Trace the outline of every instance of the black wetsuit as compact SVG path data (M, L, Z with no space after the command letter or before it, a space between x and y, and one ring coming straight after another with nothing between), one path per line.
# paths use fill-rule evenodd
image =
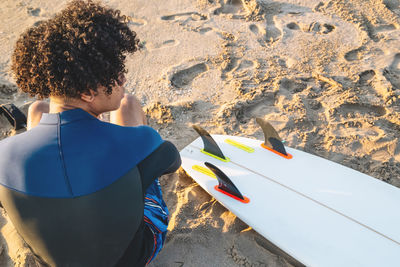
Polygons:
M54 266L143 266L153 252L153 234L143 221L144 197L146 190L160 175L175 171L180 165L179 153L173 144L163 140L155 130L147 126L131 127L123 127L101 121L80 109L74 109L55 114L44 114L38 126L24 133L0 141L0 200L17 230L39 258L48 264Z

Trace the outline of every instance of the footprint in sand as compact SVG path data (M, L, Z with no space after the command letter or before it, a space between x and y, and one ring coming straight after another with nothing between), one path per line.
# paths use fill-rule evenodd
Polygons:
M231 103L234 105L224 107L224 113L231 114L235 116L239 122L243 123L247 123L251 118L262 117L266 115L264 114L269 114L277 111L275 104L274 106L275 100L275 94L272 92L265 94L261 99L248 100L244 102L235 100Z
M160 43L155 43L157 44L150 43L146 45L147 49L150 51L166 48L175 46L179 45L180 42L178 40L170 39L171 40L167 40Z
M204 27L206 28L201 28L197 31L201 34L204 34L208 32L213 30L213 28L209 27Z
M363 29L366 31L370 39L374 41L374 42L378 42L384 38L384 35L380 34L381 33L386 31L390 31L396 29L396 27L392 24L386 24L377 26L373 26L372 22L368 20L366 21L365 21Z
M128 25L137 26L143 26L147 24L147 21L144 19L129 17L128 18L129 22Z
M41 9L39 8L27 7L27 12L30 16L34 16L36 17L40 15L41 11Z
M0 94L1 98L7 98L12 97L12 95L16 93L18 89L16 86L9 84L0 84Z
M301 92L308 87L306 83L296 81L291 79L285 78L283 78L283 79L279 81L279 86L280 84L279 90L288 91L291 93L296 93Z
M368 34L369 38L375 42L378 42L386 37L383 33L382 35L383 32L392 31L399 27L398 23L397 26L394 24L382 24L376 25L376 22L370 20L366 18L364 18L364 20L362 24L361 25L361 29L365 31Z
M392 62L388 67L383 70L383 74L386 79L391 83L394 89L400 89L400 53L397 53L394 57L393 61Z
M337 111L341 114L347 116L351 116L355 117L356 114L361 114L362 118L366 115L377 117L381 117L385 115L386 115L387 110L383 107L374 105L367 104L351 103L345 103L336 108Z
M252 23L249 27L250 31L254 33L255 35L264 34L265 34L265 30L260 27L260 26L253 24Z
M245 118L251 118L262 117L266 114L268 114L275 109L274 104L274 100L275 99L272 98L265 100L262 102L257 103L249 104L249 106L243 107L242 110L239 109L239 113L241 111L243 115L243 118L240 119L242 120Z
M197 12L186 12L184 13L180 13L169 15L163 16L162 15L161 20L169 21L173 21L176 20L181 17L191 17L189 18L195 21L206 20L207 18L207 16L199 13Z
M359 60L361 57L361 53L363 50L363 48L361 47L350 51L345 54L345 56L344 56L347 61L352 61Z
M265 31L266 32L265 37L265 41L267 44L271 44L281 39L282 35L282 33L280 29L275 26L274 17L275 16L268 16L267 14L267 19L266 17L267 23Z
M242 60L239 65L238 68L238 70L248 69L250 68L254 68L257 64L257 62L256 61L248 60Z
M253 24L249 26L250 31L253 33L258 37L257 41L259 42L261 46L265 47L267 43L268 44L271 44L277 41L281 38L282 34L282 32L273 24L268 24L268 22L265 29L264 29L257 25Z
M222 6L214 10L213 14L215 15L226 14L230 14L234 17L231 18L237 19L242 18L242 16L238 14L244 9L243 4L241 0L231 0L224 4L222 4Z
M361 84L367 84L370 80L374 78L376 74L374 70L367 70L363 72L359 75L359 78L358 83Z
M254 33L256 35L258 35L260 31L259 27L257 25L251 24L249 27L250 31Z
M322 34L327 34L331 32L335 29L335 26L334 26L330 24L326 24L328 23L320 24L319 22L315 22L311 24L309 30L310 32L314 32Z
M250 30L255 34L261 37L261 38L257 39L261 46L265 47L266 45L270 45L280 40L282 36L282 32L277 26L276 28L275 19L276 15L278 15L281 11L281 6L279 5L271 5L266 11L264 15L265 15L266 22L265 29L262 29L258 26L254 24L250 25Z
M345 60L350 61L348 62L362 59L365 55L370 54L370 55L379 56L384 54L384 53L380 48L366 49L364 45L358 48L348 51L344 56Z
M400 70L400 53L397 53L394 57L393 61L390 66L391 70L392 69Z
M207 64L203 63L199 63L195 65L178 71L174 74L172 76L170 80L171 84L175 87L178 88L182 88L186 86L191 84L194 79L202 73L208 70Z
M191 27L186 30L188 30L199 33L203 35L204 34L206 34L211 31L217 31L214 28L210 27L205 27L199 26L197 27ZM218 32L217 33L218 35Z
M294 22L292 22L288 24L287 23L286 27L292 30L300 30L300 28L298 24Z
M222 78L224 78L226 77L225 74L229 73L237 69L238 63L238 58L234 57L230 57L232 58L229 58L225 65L223 69Z
M320 34L328 34L335 30L335 26L331 25L332 24L324 23L322 24L318 22L312 22L306 30L303 30L303 32L312 32ZM290 23L286 25L286 27L291 30L301 30L301 28L297 23L293 22Z
M366 47L362 46L356 49L351 50L344 55L344 57L347 61L351 61L360 60L364 54L365 52L365 48Z
M386 25L381 25L374 28L376 29L374 29L376 33L384 32L389 31L396 30L396 26L393 24L388 24Z
M265 46L265 43L266 33L265 29L264 29L257 25L253 24L252 23L249 27L250 31L257 37L257 41L259 42L261 46Z
M246 70L250 71L253 70L258 63L257 61L245 60L241 60L237 58L233 57L233 59L232 57L228 63L227 61L226 67L223 69L223 73L222 78L225 78L228 73L240 72ZM243 79L242 82L244 82L245 83Z

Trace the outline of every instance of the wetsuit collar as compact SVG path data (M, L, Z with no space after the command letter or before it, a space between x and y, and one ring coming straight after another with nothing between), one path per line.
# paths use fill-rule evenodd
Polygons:
M94 120L98 119L96 118L87 112L83 110L78 108L79 109L75 109L64 111L60 113L43 113L40 122L40 124L58 124L56 123L65 124L80 120Z

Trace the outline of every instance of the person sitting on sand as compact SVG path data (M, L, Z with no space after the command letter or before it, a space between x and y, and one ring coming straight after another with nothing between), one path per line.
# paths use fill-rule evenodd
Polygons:
M157 132L146 124L146 118L138 100L133 96L124 93L125 74L124 55L137 51L139 42L135 32L131 31L120 12L91 1L75 0L53 18L27 30L18 40L12 58L12 69L15 75L17 84L21 90L41 99L50 97L50 102L36 101L30 107L28 112L27 131L0 141L0 200L16 229L33 251L39 263L52 266L144 266L152 260L162 248L167 230L168 210L163 200L158 177L177 170L181 163L179 153L173 144L163 140ZM111 110L110 123L99 120L100 115Z

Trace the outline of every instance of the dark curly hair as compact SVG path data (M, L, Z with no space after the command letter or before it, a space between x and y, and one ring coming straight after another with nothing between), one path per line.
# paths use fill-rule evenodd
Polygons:
M90 88L96 92L99 85L104 86L106 94L111 94L113 85L119 82L120 75L126 72L124 62L126 53L132 53L137 50L139 41L136 37L136 33L128 28L126 16L121 15L120 11L105 7L98 3L90 1L75 0L53 18L29 29L21 35L16 44L12 59L12 67L19 88L32 96L36 96L42 99L51 96L62 96L72 98L77 98L83 93L88 93Z

